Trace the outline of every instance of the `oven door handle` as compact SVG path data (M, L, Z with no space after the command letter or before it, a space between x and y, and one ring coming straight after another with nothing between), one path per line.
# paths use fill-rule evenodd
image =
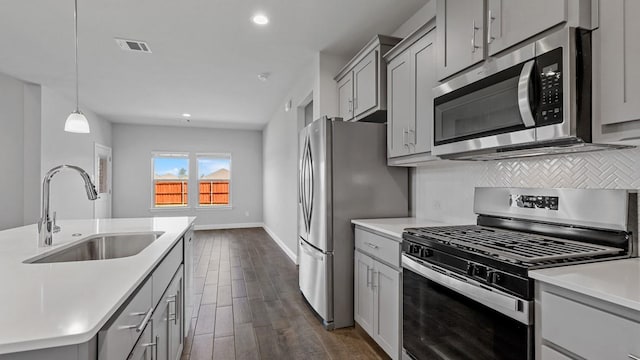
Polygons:
M518 84L518 104L521 117L526 128L535 127L535 121L531 109L531 103L529 93L529 85L530 85L535 63L535 59L525 63L521 71Z
M482 287L478 284L474 284L473 280L464 281L449 275L447 270L434 267L437 271L410 258L403 254L402 257L402 266L430 280L457 292L486 306L525 324L531 324L532 322L529 309L531 305L530 303L501 292L490 290Z

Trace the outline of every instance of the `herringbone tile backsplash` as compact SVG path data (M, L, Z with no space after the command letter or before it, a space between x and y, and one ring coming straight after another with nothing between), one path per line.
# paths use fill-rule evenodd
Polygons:
M414 174L414 206L415 216L450 221L474 222L475 218L473 211L473 189L478 186L499 187L587 188L609 188L640 189L640 149L628 149L626 150L615 150L520 160L481 162L454 162L438 163L415 169Z

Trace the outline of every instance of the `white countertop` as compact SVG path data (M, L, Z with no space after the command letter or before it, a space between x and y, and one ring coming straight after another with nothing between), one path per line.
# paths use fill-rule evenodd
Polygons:
M107 321L141 283L188 228L195 218L191 217L161 217L157 218L82 220L59 221L62 231L53 235L53 246L48 248L38 248L37 226L32 225L0 231L0 322L0 354L84 343L94 337ZM97 233L149 232L150 231L165 233L138 254L130 257L105 260L42 264L28 264L22 262L44 252L49 252ZM71 237L75 233L81 233L81 237Z
M405 218L391 218L369 219L352 219L352 223L378 232L395 238L401 241L404 228L434 226L445 226L449 224L439 221L409 217Z
M614 260L585 264L530 271L529 275L536 280L563 288L638 311L640 311L640 258L630 258L632 259Z

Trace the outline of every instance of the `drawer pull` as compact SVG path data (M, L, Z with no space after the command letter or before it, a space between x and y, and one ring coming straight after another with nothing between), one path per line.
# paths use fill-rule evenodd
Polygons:
M640 357L630 354L628 354L628 358L632 359L633 360L640 360Z
M153 312L153 308L150 308L147 312L145 316L137 328L136 327L136 332L142 332L149 321L151 317Z
M366 245L374 249L378 249L380 247L376 245L368 242L365 242Z

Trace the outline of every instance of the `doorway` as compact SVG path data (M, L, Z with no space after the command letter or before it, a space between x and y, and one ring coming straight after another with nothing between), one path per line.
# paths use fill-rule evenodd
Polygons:
M94 218L98 219L103 218L112 218L112 149L109 147L95 143L94 160L94 180L98 197L94 202Z

